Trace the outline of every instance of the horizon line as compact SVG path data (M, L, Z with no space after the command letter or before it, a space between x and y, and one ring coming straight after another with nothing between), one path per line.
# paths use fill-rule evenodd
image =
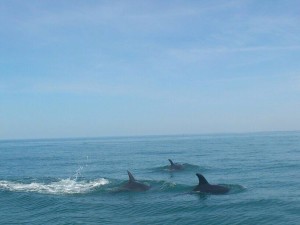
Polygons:
M81 136L75 137L53 137L31 138L11 138L1 139L0 137L0 142L15 141L36 141L41 140L39 141L46 140L64 140L85 139L100 139L111 138L111 139L115 138L119 139L124 138L133 138L154 137L167 137L198 136L205 136L232 135L240 135L253 134L274 133L283 133L300 132L300 130L278 130L276 131L261 131L229 132L219 132L201 133L197 133L167 134L156 134L134 135L109 135L95 136L85 137Z

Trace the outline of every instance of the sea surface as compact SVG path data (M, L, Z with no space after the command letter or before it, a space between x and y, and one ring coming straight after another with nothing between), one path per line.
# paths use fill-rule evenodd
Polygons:
M139 224L161 225L176 224L185 225L202 224L300 224L300 132L275 132L271 133L259 133L215 135L120 137L101 138L25 140L0 140L0 224L28 224L32 225L49 224ZM198 182L195 173L202 173L211 184L221 184L230 188L230 193L222 195L213 195L191 192ZM138 181L150 185L151 189L145 192L136 192L120 191L120 187L128 181L127 170L131 171ZM168 159L183 164L184 171L170 171Z

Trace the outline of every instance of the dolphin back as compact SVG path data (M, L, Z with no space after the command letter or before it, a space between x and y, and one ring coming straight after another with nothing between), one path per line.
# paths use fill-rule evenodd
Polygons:
M217 194L224 194L228 192L229 192L229 188L221 185L212 185L208 183L208 182L202 174L198 173L196 174L199 180L199 184L195 187L193 191L199 191L204 193Z
M139 182L135 180L135 179L132 174L128 171L127 172L129 177L129 181L124 185L123 185L122 189L124 190L135 191L146 191L150 189L150 186L147 185Z

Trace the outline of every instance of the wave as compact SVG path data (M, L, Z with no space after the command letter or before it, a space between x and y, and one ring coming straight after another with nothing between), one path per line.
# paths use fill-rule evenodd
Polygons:
M78 194L87 193L92 191L100 187L109 183L108 179L102 178L90 181L78 181L73 179L67 178L69 179L62 179L58 181L48 183L40 183L36 182L28 183L14 182L12 181L0 180L0 189L5 190L16 192L34 192L46 194Z

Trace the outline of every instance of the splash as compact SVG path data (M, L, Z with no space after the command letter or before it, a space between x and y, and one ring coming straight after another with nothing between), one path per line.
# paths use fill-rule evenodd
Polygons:
M56 182L52 182L48 184L43 183L33 182L28 184L9 181L0 181L0 189L12 191L25 192L34 192L48 194L74 194L87 193L109 183L110 182L106 179L102 178L91 181L78 181L73 179L67 178L69 179L63 179Z

